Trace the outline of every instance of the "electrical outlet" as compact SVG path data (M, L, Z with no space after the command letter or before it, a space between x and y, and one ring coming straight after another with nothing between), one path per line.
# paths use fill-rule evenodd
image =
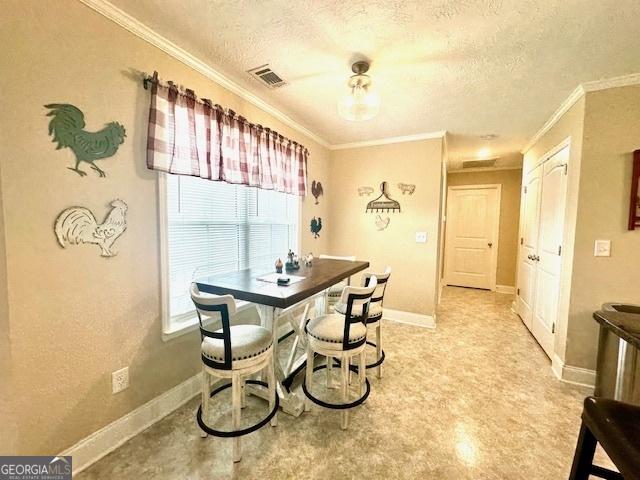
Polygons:
M427 232L416 232L415 235L415 242L418 243L426 243L427 241Z
M121 392L129 387L129 368L127 367L122 368L122 369L112 372L112 393L115 394Z

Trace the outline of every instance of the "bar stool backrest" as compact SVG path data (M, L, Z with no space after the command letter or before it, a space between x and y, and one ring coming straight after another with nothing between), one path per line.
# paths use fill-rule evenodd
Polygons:
M363 274L362 279L362 286L367 287L374 276L377 280L377 285L375 290L370 301L370 307L377 304L382 308L385 293L388 282L391 272L391 267L387 266L382 274L371 273L367 273Z
M366 337L350 343L349 336L351 325L359 322L366 326L366 322L368 314L369 303L377 285L377 280L375 276L371 276L369 280L368 286L364 287L347 286L343 289L340 302L346 305L343 341L343 349L348 350L356 348L360 346L366 342ZM362 314L354 316L354 311Z
M236 305L233 295L227 295L217 296L200 292L195 281L191 286L191 297L196 309L200 327L201 338L206 337L223 340L224 359L223 363L217 362L202 355L202 361L208 366L215 369L232 370L232 360L230 320L236 313ZM222 332L217 332L209 330L204 327L203 321L208 318L217 319L218 313L222 324Z

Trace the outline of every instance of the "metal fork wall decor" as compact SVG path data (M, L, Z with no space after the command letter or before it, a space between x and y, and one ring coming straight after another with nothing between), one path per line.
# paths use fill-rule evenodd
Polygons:
M384 180L380 185L381 195L375 199L369 202L366 207L366 212L401 212L401 207L399 203L391 198L388 193L387 189L388 183Z

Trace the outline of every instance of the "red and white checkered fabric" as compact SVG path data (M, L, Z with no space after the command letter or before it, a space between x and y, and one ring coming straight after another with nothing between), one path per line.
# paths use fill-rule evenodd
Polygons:
M174 174L195 176L217 181L254 186L302 196L306 195L308 150L301 145L267 128L251 123L231 110L227 110L206 100L198 100L192 91L181 92L174 86L154 83L152 89L148 129L147 168Z

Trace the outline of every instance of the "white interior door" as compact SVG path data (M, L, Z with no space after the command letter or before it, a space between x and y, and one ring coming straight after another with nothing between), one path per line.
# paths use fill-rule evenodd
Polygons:
M472 186L448 187L445 251L445 283L451 285L487 289L495 289L495 277L497 262L497 249L500 202L500 185L480 185Z
M543 167L541 165L523 177L521 219L521 241L518 271L518 281L517 310L527 328L531 331L534 303L534 288L536 265L535 257L538 249L539 225L539 213L541 184Z
M560 288L561 258L566 190L567 167L569 156L569 147L565 147L554 155L543 165L538 246L538 252L536 256L537 270L535 278L534 305L531 331L547 354L551 358L553 354L555 326L557 319Z

